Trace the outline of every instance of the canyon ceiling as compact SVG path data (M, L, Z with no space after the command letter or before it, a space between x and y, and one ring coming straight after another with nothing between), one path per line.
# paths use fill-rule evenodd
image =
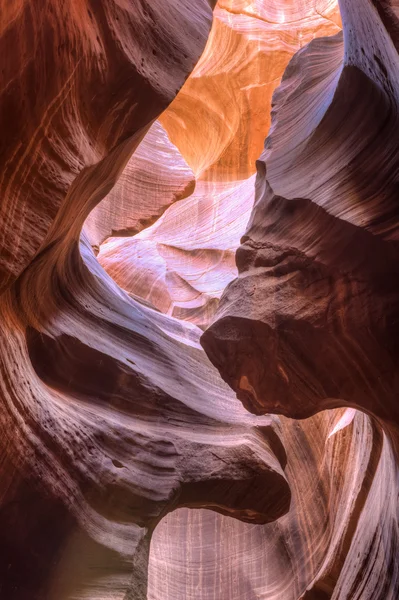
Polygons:
M391 0L114 0L0 0L0 600L399 600L399 131L399 1Z

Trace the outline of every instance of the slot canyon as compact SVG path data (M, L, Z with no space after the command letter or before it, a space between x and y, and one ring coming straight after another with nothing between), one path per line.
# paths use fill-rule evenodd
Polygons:
M399 133L399 1L387 0L0 0L0 600L399 600Z

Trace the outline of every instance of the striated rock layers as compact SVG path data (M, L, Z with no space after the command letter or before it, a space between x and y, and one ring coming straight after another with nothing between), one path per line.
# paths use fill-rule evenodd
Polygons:
M270 109L271 97L291 56L316 35L331 35L339 31L340 16L336 1L330 1L315 5L313 1L302 3L301 8L295 9L292 2L257 2L244 4L236 0L232 2L219 2L215 8L213 25L205 50L193 72L172 104L159 118L170 140L181 154L181 159L193 170L196 186L195 192L184 202L174 203L154 226L133 237L124 235L114 226L116 232L100 247L99 262L123 289L150 302L160 310L181 319L187 319L205 329L214 315L223 289L237 275L234 254L249 217L253 203L255 162L259 155L270 124ZM156 189L162 189L161 174L155 166L150 170L146 192L155 201ZM153 140L145 138L139 154L148 155L159 152ZM171 181L175 182L179 162L172 151L167 164L175 160Z
M392 426L399 421L399 406L395 396L398 386L397 318L399 314L398 261L399 255L396 192L398 177L395 130L399 103L399 61L395 45L372 3L364 0L356 10L350 2L341 2L344 32L332 37L314 41L294 56L273 99L273 124L258 164L255 205L236 258L240 276L225 291L216 322L203 337L203 343L212 359L244 403L256 413L277 412L296 418L307 417L321 410L338 406L351 406L372 414Z
M0 1L1 79L0 218L0 598L7 600L364 600L394 600L399 596L396 365L396 127L398 94L398 22L395 2L341 1L341 16L335 0L219 0L130 0ZM255 175L255 164L269 129L271 96L293 54L273 101L271 129Z
M26 0L3 0L1 6L2 79L1 130L1 255L0 269L2 289L25 268L43 241L60 205L73 203L72 195L80 195L79 210L87 214L112 187L135 147L151 123L173 99L202 52L209 32L212 0L201 0L193 6L188 0L174 2L106 0L97 3L89 0L72 0L60 3L50 0L34 5ZM82 220L75 219L80 227Z
M291 507L289 513L269 525L249 525L205 511L190 511L183 509L169 515L158 526L153 537L149 591L151 600L178 598L224 600L251 600L255 598L294 600L345 599L396 599L398 590L396 461L386 437L372 424L367 416L357 411L352 414L341 410L324 412L304 421L293 422L282 417L283 438L288 460L285 472L292 491Z
M291 493L283 471L286 459L276 418L254 419L238 403L207 360L199 344L199 331L194 325L179 323L131 300L102 270L87 239L96 246L115 230L135 231L161 214L169 203L188 194L193 184L192 171L182 159L152 205L141 192L151 163L139 152L129 159L149 128L159 146L153 161L175 151L158 124L151 125L177 92L202 52L213 17L208 2L103 2L2 3L2 97L1 205L0 394L1 402L0 595L8 600L146 598L149 544L152 531L163 515L179 506L207 507L249 522L267 523L288 511ZM81 226L93 208L112 188L127 164L126 172L97 215L92 216L80 241ZM121 203L116 208L112 193L135 196L138 204L133 218Z
M399 67L396 8L394 3L340 1L343 32L331 37L315 40L298 52L287 67L281 84L273 98L272 125L257 167L254 208L236 258L239 275L224 291L214 322L200 339L210 359L247 409L256 414L275 413L300 420L330 408L349 407L364 411L383 440L382 451L373 450L375 467L368 470L369 487L358 488L353 520L337 548L330 550L334 561L326 568L325 562L302 598L347 598L372 599L395 598L399 596L398 567L398 477L397 464L399 413L397 324L399 311L398 267L399 263L397 191L398 169L396 129L399 103ZM383 475L388 459L391 463L391 476ZM373 490L379 489L382 503L376 501ZM371 521L378 514L378 524Z

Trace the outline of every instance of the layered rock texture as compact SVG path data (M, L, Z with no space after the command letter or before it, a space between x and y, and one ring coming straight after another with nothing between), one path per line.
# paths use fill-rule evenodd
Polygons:
M365 0L356 4L343 0L340 4L344 32L312 41L292 58L273 97L272 124L257 166L254 207L236 256L239 275L225 289L215 319L201 340L207 354L248 410L257 414L275 413L296 419L305 419L326 409L343 407L346 436L351 437L347 424L356 416L350 427L356 427L357 419L366 419L383 444L378 452L376 438L363 483L352 490L353 513L344 527L342 518L340 545L330 548L303 598L396 598L398 594L397 460L399 411L397 400L398 383L397 320L399 313L399 296L397 286L398 261L396 192L398 172L395 126L397 115L399 68L395 6ZM347 477L352 468L341 465L341 477ZM391 476L383 475L388 461L391 465ZM314 418L298 425L305 431ZM321 547L309 537L310 548ZM382 501L374 502L377 488ZM358 414L355 409L368 413L368 417ZM314 514L308 502L309 517Z
M307 0L184 0L84 0L54 1L0 0L1 80L0 221L0 598L15 600L394 600L399 597L397 344L398 280L396 127L399 97L399 10L393 1Z

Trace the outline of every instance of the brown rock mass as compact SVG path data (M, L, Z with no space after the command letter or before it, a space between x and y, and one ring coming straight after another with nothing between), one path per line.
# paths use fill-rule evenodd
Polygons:
M399 6L390 0L248 0L42 0L0 0L0 475L0 600L397 600L399 596L398 473L398 372L399 256L396 199L398 168L396 133L399 102Z
M341 406L351 406L370 413L392 425L399 422L399 406L396 400L398 355L396 324L399 312L397 218L395 207L398 167L395 157L396 139L390 133L395 127L397 115L399 61L395 47L371 2L363 0L360 12L349 2L340 2L345 30L335 36L314 41L293 58L273 99L273 123L258 165L255 205L236 258L240 276L225 290L216 321L202 339L208 353L245 404L256 413L277 412L295 418L307 417L323 409ZM365 42L373 34L373 45ZM289 127L292 121L299 124L296 128Z

